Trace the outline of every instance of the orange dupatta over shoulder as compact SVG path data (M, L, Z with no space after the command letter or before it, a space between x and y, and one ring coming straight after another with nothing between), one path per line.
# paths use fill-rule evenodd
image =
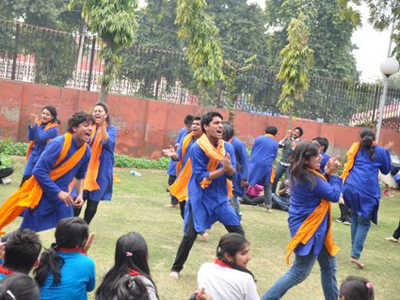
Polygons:
M197 143L200 147L210 159L206 169L210 172L214 171L217 169L219 162L225 158L225 152L224 141L220 138L216 147L211 144L205 133L197 140ZM227 181L228 189L228 196L230 199L233 195L233 186L232 181L228 179ZM213 181L207 178L204 178L200 184L203 189L207 188Z
M300 227L294 237L293 236L287 247L288 251L285 257L287 263L289 266L289 260L290 256L297 246L301 243L305 245L312 237L323 221L327 213L329 217L328 224L328 229L325 238L324 245L328 252L331 256L335 256L339 250L339 247L333 242L333 238L331 222L331 202L325 199L321 199L321 203L307 218ZM324 180L327 181L323 175L316 171L310 169L309 171L315 174Z
M0 208L0 229L9 224L22 213L25 208L35 208L39 203L41 199L43 191L35 176L31 176L19 189L6 200ZM82 146L66 161L63 164L59 165L66 157L71 146L72 140L72 133L65 133L65 140L61 151L54 165L55 167L49 174L51 180L55 181L63 176L71 170L82 158L85 153L87 148L86 143ZM5 232L0 232L1 235Z
M29 142L27 152L25 158L26 161L28 161L29 156L33 147L34 146L36 141L34 140ZM56 122L51 122L53 123L48 123L44 129L44 131L46 131L52 128L58 127L58 123ZM43 121L38 121L37 124L39 126L41 126L42 122Z
M270 183L273 183L276 175L275 170L272 166L272 169L270 179ZM266 134L264 135L274 139L275 140L276 140L275 136L271 134Z
M102 151L103 147L101 143L102 137L102 133L98 128L96 124L92 129L91 137L90 142L91 140L91 156L88 167L87 172L84 183L84 190L92 191L95 190L99 190L100 188L97 182L98 173L99 173L100 158ZM106 122L103 126L108 126ZM97 134L95 133L97 129ZM94 138L95 134L97 136Z

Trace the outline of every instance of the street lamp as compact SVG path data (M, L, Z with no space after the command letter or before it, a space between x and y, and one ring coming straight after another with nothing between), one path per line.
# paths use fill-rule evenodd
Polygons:
M376 142L379 142L379 138L380 136L383 117L385 102L387 93L388 85L388 81L389 77L399 71L399 63L396 59L392 57L388 57L381 63L380 68L380 69L384 76L383 77L383 90L380 101L379 106L379 111L377 128L376 137Z

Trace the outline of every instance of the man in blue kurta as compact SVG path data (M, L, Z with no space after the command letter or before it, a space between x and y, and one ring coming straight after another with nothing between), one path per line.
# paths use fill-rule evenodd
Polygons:
M223 139L228 142L232 144L234 151L236 163L236 168L234 177L232 181L233 183L233 195L230 201L239 217L241 218L239 199L238 198L244 196L244 190L248 183L248 157L245 144L241 140L234 136L234 128L230 122L224 122L224 126Z
M185 127L181 128L178 133L178 135L175 141L175 150L178 150L179 145L182 140L191 132L191 128L192 122L194 117L191 115L187 115L184 120ZM167 174L169 175L168 180L168 185L171 186L175 181L177 177L176 167L177 165L177 161L171 158L170 163L167 169ZM175 196L171 196L171 200L170 205L172 207L176 207L178 203L178 201Z
M223 130L222 117L218 112L210 112L202 116L201 124L204 134L196 142L192 147L190 155L192 170L192 174L189 181L188 190L189 201L186 208L185 212L184 235L180 244L176 258L171 270L170 277L175 279L179 279L179 273L182 269L192 247L198 233L205 231L210 228L217 221L221 222L229 232L236 232L244 235L243 229L240 224L240 220L228 200L228 184L227 179L232 178L235 172L235 158L232 146L221 139Z
M35 208L24 210L24 218L20 228L29 228L36 231L41 231L56 227L59 220L73 216L73 205L81 205L83 202L82 196L83 192L83 180L85 176L90 158L90 147L85 145L89 141L94 121L93 116L83 112L77 112L68 120L68 131L72 136L71 145L65 158L56 166L55 164L63 148L66 137L66 135L59 136L51 141L46 147L39 159L33 171L33 175L39 183L43 193L39 203ZM75 154L82 146L87 148L81 159L65 175L54 181L50 177L50 172L58 166L63 164ZM69 186L74 179L77 179L78 193L78 197L74 200L70 193Z
M249 164L249 185L253 186L257 184L264 186L264 191L265 203L267 208L267 212L272 212L272 203L271 180L271 176L273 168L273 163L277 155L279 145L275 138L278 131L275 126L268 126L265 130L266 134L262 136L256 138L251 151L251 158Z

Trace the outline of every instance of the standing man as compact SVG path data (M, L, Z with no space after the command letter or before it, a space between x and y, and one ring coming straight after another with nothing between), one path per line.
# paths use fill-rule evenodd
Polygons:
M10 223L24 211L21 229L28 228L38 232L56 227L59 220L73 216L73 205L81 206L83 203L83 180L85 176L90 158L90 148L87 144L91 135L92 128L95 122L93 116L84 112L76 112L68 121L68 132L61 136L54 138L46 147L33 170L33 176L23 183L23 185L4 203L0 209L0 229ZM75 177L78 195L75 201L70 192L70 186Z
M300 127L296 127L293 131L289 130L286 135L279 143L279 148L282 148L282 154L280 162L277 165L275 172L275 177L272 186L272 193L276 193L277 185L279 181L283 174L285 174L285 179L289 179L289 172L290 164L289 159L291 154L296 146L300 140L300 138L303 134L303 129Z
M192 247L198 233L206 231L217 221L221 222L229 232L236 232L245 235L239 218L230 204L228 198L228 184L227 179L233 177L235 172L235 158L233 149L231 144L222 141L223 126L222 122L223 118L221 114L217 112L209 112L202 117L201 123L204 134L196 142L192 147L190 155L192 171L188 186L188 192L189 200L185 211L184 234L171 270L170 277L174 279L179 279L179 273L182 269Z
M181 128L175 141L174 150L177 151L180 143L186 135L187 136L191 131L191 127L194 117L191 115L187 115L184 120L185 127ZM168 176L169 174L168 181L168 186L170 187L175 181L177 177L177 173L176 169L177 163L174 159L171 159L167 171ZM176 197L171 195L171 199L169 207L177 207L178 205L178 201ZM169 192L169 187L168 190Z
M265 130L265 135L256 138L251 151L251 157L249 165L249 185L252 186L257 185L255 184L263 185L264 189L264 194L266 207L268 213L272 213L272 204L271 181L273 178L273 163L277 155L278 149L278 142L274 139L278 131L275 126L268 126Z

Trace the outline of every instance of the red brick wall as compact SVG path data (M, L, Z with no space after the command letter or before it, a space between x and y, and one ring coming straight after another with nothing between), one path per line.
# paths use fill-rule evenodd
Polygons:
M173 144L178 131L183 125L183 119L188 114L198 115L202 114L202 109L196 106L176 104L159 101L114 95L110 95L108 101L112 122L118 129L117 152L126 154L136 157L145 156L151 158L158 158L161 154L160 149ZM87 111L98 101L98 93L14 81L0 80L0 139L9 138L14 141L26 142L27 128L30 113L39 114L42 107L50 104L56 106L61 120L61 132L65 132L68 118L76 111L81 110ZM353 142L357 140L359 128L328 124L303 120L293 120L293 127L300 126L304 129L303 139L309 140L316 136L323 136L329 139L332 146L329 152L341 153L347 150ZM278 127L278 139L283 137L288 127L288 118L265 116L236 111L234 119L236 135L250 145L256 136L264 134L264 128L270 124ZM391 130L383 130L381 136L381 145L391 140L395 142L394 152L400 153L399 132ZM219 110L226 120L228 118L228 110Z

